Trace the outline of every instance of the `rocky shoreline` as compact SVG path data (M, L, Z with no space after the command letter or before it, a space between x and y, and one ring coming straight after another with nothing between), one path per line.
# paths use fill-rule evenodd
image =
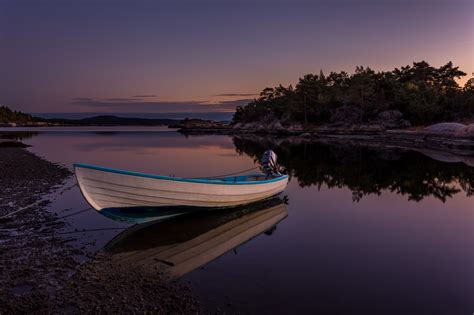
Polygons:
M68 169L40 158L25 149L18 147L11 147L6 140L0 150L0 314L37 313L41 314L60 313L76 314L81 313L132 313L143 312L166 313L199 313L199 305L187 287L167 280L165 275L158 274L151 276L137 269L118 265L112 265L105 253L99 253L89 260L85 259L89 254L72 245L74 240L58 233L67 224L54 214L46 210L46 206L49 202L44 196L59 189L71 173Z
M424 128L390 128L395 127L406 126L406 121L401 120L400 116L394 113L385 115L393 118L385 119L385 123L353 124L329 124L321 126L309 126L305 128L299 124L283 125L278 121L270 120L245 124L226 124L212 121L194 120L185 120L178 126L179 132L190 135L207 134L221 134L241 136L251 135L279 137L297 139L309 139L313 141L354 141L385 146L395 146L408 149L423 149L439 151L446 151L459 155L474 155L474 124L465 125L457 123L442 123Z

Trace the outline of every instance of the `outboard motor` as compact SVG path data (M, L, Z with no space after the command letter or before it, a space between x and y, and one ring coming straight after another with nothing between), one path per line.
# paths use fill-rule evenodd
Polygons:
M280 174L278 165L277 164L277 156L272 150L268 150L264 152L264 153L261 160L262 168L263 172L268 176L274 175L278 175Z

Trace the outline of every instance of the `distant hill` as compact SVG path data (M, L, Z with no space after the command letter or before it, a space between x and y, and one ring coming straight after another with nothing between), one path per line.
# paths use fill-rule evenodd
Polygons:
M132 118L127 118L110 115L103 115L80 119L65 119L57 118L51 119L35 117L29 114L23 113L19 111L15 111L5 106L0 106L0 125L9 126L55 126L59 125L68 126L165 126L178 124L181 120L175 119L160 119Z
M178 123L181 120L169 119L155 119L133 118L129 118L119 117L111 115L103 115L87 118L74 120L72 119L44 119L42 120L54 124L66 125L85 126L165 126Z

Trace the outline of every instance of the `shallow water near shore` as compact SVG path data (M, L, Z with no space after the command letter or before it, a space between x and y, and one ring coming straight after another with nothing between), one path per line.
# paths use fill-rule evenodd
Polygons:
M230 173L254 167L254 162L268 147L276 151L280 162L292 176L286 191L288 206L258 210L269 217L260 217L262 229L255 229L257 217L247 213L236 216L215 213L203 218L185 217L154 225L144 235L160 244L166 233L174 234L166 241L184 245L191 239L220 227L224 233L237 226L242 230L237 236L248 234L237 248L228 248L225 254L179 276L182 281L189 283L206 308L211 311L250 313L270 312L275 313L317 312L342 313L465 314L474 311L474 169L465 164L440 162L417 152L346 145L286 142L281 139L268 138L262 139L214 135L184 136L172 130L151 129L95 128L56 132L38 129L23 130L19 135L34 153L72 168L73 163L78 162L142 172L185 177L209 176ZM88 206L72 178L54 196L49 208L65 218L71 225L62 232L74 234L78 244L94 252L110 245L115 236L128 231L132 224L112 220L92 210L83 211ZM135 237L128 245L146 255L140 240Z

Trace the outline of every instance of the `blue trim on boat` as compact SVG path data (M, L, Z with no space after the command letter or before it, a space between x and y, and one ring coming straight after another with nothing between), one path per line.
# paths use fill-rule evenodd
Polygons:
M256 174L232 177L218 178L199 179L187 178L182 178L165 176L142 173L122 170L104 167L85 164L79 163L74 163L74 167L90 169L118 174L134 176L142 177L147 178L167 180L174 181L187 182L208 184L227 185L245 185L262 184L274 182L282 180L288 178L288 175L283 175L270 179L258 181L247 181L241 180L249 176L253 176L260 175L264 176L264 174ZM216 180L221 180L218 182L214 181Z

